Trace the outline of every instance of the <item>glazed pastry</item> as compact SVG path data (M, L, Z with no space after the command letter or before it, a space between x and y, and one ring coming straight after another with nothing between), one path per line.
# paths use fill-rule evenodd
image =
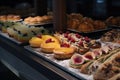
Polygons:
M54 37L49 35L45 35L44 37L43 35L43 43L42 41L40 48L41 46L41 51L48 53L52 53L55 48L60 48L60 44L58 40Z
M40 47L40 46L42 42L42 36L41 38L39 37L31 37L33 38L29 40L29 43L31 47Z
M74 53L74 49L73 48L61 47L60 48L56 48L53 50L54 56L54 58L62 60L60 59L64 60L62 59L67 59L71 58L71 57Z
M59 48L60 46L60 44L52 42L49 43L43 42L40 47L41 47L41 51L45 52L46 53L52 53L55 48Z

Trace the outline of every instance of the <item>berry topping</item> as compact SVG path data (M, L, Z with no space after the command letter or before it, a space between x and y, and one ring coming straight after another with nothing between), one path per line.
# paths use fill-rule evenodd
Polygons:
M82 58L79 57L75 57L77 58L74 58L74 62L77 63L81 63L82 62Z
M72 37L70 41L74 43L75 43L75 39L73 38Z
M61 46L62 47L70 47L70 45L66 43L62 43Z
M51 38L50 38L46 40L46 43L54 42L54 40L53 42Z
M85 59L86 58L90 60L92 60L93 59L92 55L85 55Z
M66 32L64 35L65 38L68 38L68 34Z
M75 35L77 38L81 38L81 35L80 35L76 33Z
M87 37L86 37L83 39L87 42L90 42L90 39Z
M79 46L83 46L83 42L81 41L77 44L79 44Z

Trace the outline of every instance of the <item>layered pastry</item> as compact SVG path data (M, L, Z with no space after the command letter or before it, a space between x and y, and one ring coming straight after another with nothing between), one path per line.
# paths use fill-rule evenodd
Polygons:
M62 60L60 59L64 60L62 59L67 59L71 58L74 53L74 49L69 47L70 48L66 47L59 47L61 48L56 48L53 50L54 56L54 58Z
M16 23L12 26L8 28L7 27L7 32L10 37L12 37L21 42L25 42L29 41L32 37L37 35L38 34L46 34L47 30L46 30L42 27L38 27L30 26L23 24L19 22ZM44 31L44 32L43 33L43 31Z
M7 28L12 27L15 23L14 22L6 21L4 22L2 22L2 32L7 33Z
M114 48L109 51L108 51L108 49L111 49L108 47L109 48L105 47L101 49L94 52L93 52L94 54L97 57L97 55L99 55L99 58L96 59L96 60L92 60L82 65L80 70L81 73L85 73L85 74L94 74L97 70L99 68L99 66L108 60L109 62L110 58L117 53L120 52L120 48L115 49ZM115 62L112 62L112 64L118 65ZM107 48L105 49L105 48ZM98 54L96 55L96 54ZM108 52L107 51L108 51ZM107 53L106 52L107 52Z
M120 58L120 52L118 52L116 53L110 57L100 65L94 74L95 75L93 75L95 80L108 80L114 76L119 74L120 72L120 60L119 62ZM118 79L119 79L119 78L118 77Z

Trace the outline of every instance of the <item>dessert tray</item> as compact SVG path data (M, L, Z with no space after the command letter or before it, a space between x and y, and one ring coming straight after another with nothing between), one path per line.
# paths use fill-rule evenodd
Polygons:
M67 30L74 32L85 34L96 33L106 31L111 30L111 28L108 28L97 30L89 32L80 32L76 30L68 28Z
M115 25L111 25L108 27L115 29L120 29L120 26Z
M24 24L32 26L40 26L45 25L52 24L52 21L48 22L43 22L35 24L30 23L32 24L28 23L23 22Z
M0 31L0 35L6 39L7 39L18 45L22 45L21 46L29 44L27 42L25 43L18 41L11 37L8 37L10 36L6 33L4 33Z
M32 47L28 45L29 46L24 46L25 49L37 55L38 56L45 58L47 61L53 64L58 67L64 71L65 71L70 74L79 78L79 79L88 80L93 80L93 76L91 75L87 75L80 73L79 69L76 69L69 67L69 59L65 60L58 60L53 57L53 54L47 54L40 51L40 48L32 48Z
M25 49L33 53L34 54L38 55L37 56L45 58L47 61L53 64L58 67L64 71L66 71L66 72L75 76L80 79L81 79L85 80L83 79L88 80L94 80L93 77L93 75L89 75L81 73L79 69L75 69L70 67L69 64L69 60L71 59L63 60L58 60L53 57L53 54L47 54L43 52L42 53L40 48L32 48L32 47L28 45L29 46L24 46ZM102 43L102 46L106 45L110 45L120 47L120 45L118 44L113 43L109 42L104 43L106 42ZM97 40L100 41L100 39Z
M80 32L76 30L68 28L67 30L71 32L79 33L80 34L84 36L87 36L94 39L99 39L101 36L102 35L106 32L112 30L112 28L107 28L99 30L97 30L89 32ZM94 35L96 36L93 36Z

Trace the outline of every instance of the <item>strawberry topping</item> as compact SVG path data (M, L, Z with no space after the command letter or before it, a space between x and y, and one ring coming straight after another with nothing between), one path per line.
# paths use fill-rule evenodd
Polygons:
M55 42L54 40L53 42L51 38L50 38L46 40L46 43Z
M70 44L64 43L63 44L62 42L61 47L70 47Z

